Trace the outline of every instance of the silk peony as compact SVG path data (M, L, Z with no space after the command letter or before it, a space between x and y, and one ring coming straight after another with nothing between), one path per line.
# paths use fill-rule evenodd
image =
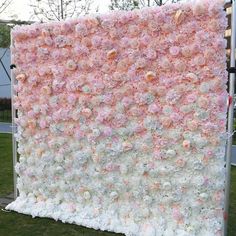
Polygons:
M171 55L176 56L179 54L180 50L180 48L176 46L172 46L174 47L170 47L169 51Z

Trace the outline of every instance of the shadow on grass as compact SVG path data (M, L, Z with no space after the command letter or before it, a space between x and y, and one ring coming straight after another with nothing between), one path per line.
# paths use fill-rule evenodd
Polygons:
M121 236L124 234L118 234L107 232L99 231L80 226L60 222L60 221L57 222L51 219L45 218L34 218L34 219L30 216L12 212L6 212L0 211L0 235L3 236L33 236L31 235L38 236Z

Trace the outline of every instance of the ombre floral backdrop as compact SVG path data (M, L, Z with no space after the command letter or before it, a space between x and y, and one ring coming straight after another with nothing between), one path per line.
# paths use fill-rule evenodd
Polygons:
M106 15L86 17L68 21L19 27L15 27L12 33L14 44L12 48L13 60L17 67L15 71L17 83L15 90L14 104L19 113L16 122L18 126L17 140L20 157L17 165L19 197L6 208L22 213L54 219L98 229L124 233L128 235L151 236L185 236L189 235L206 236L221 235L223 222L224 178L225 174L224 163L227 99L226 85L227 77L224 33L227 23L222 1L206 0L167 5L129 12L114 12Z

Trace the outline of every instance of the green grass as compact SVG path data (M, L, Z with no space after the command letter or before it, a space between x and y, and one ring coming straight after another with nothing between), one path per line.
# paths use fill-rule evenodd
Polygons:
M10 193L13 192L13 177L12 158L12 145L11 138L12 138L11 134L0 134L0 196L5 196Z
M0 211L0 236L66 236L121 236L121 234L114 234L114 233L98 231L75 225L68 224L64 224L61 222L57 222L53 220L45 218L37 218L33 219L29 216L12 212L6 212ZM13 188L12 173L12 165L11 138L11 134L0 134L0 177L0 196L5 196L12 192ZM232 166L231 171L231 183L230 204L229 219L228 236L236 236L236 167Z
M229 214L229 219L228 232L228 236L235 236L236 234L236 167L234 166L232 166L231 171L231 186L230 197Z
M76 225L66 224L49 219L45 218L34 218L34 219L30 216L20 214L12 212L7 212L0 211L0 235L3 236L61 236L121 236L121 234L117 234L113 233L94 230Z

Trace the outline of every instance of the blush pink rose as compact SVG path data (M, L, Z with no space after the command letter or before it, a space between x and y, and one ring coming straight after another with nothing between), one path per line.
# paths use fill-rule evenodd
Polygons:
M44 129L45 128L47 127L47 123L46 120L41 120L39 124L40 128Z
M171 55L176 56L179 54L180 50L180 48L176 46L171 46L173 47L170 47L169 51Z
M74 105L76 103L77 97L75 94L69 94L67 98L67 100L70 104Z
M189 94L186 98L187 103L194 103L197 99L197 95L195 94Z
M179 223L183 220L183 216L180 211L178 207L174 207L172 211L173 218Z
M133 100L129 97L124 97L122 100L122 105L123 103L124 107L129 107L133 102Z
M150 113L154 113L153 114L161 111L161 108L157 105L153 103L154 104L152 104L148 106L148 110Z
M178 167L184 167L186 163L186 161L181 158L180 158L175 161L175 162Z
M185 140L184 139L183 144L184 149L190 149L191 144L189 140Z
M108 126L103 129L103 134L106 136L111 136L113 132L111 127L108 127Z

